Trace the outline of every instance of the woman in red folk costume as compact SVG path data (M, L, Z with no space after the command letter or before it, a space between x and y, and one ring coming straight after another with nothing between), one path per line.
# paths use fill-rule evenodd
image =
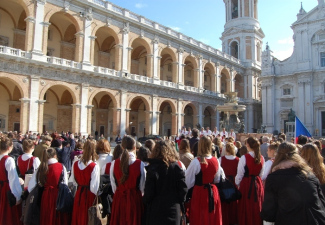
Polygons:
M23 143L23 148L24 154L18 157L17 164L18 165L21 177L25 180L25 173L29 170L33 168L34 171L39 167L40 163L40 161L38 157L33 157L32 153L34 152L34 148L35 146L33 141L29 139L25 139Z
M114 191L114 197L112 207L111 221L110 225L117 225L121 224L126 225L140 225L141 223L143 211L142 194L144 193L145 179L145 174L144 163L137 159L136 158L136 149L135 140L130 136L125 136L122 140L122 144L123 152L121 157L112 162L110 170L110 177L113 193Z
M188 189L193 187L193 191L191 200L190 213L190 224L199 225L199 224L210 225L221 225L222 223L221 201L219 195L218 190L214 183L219 183L221 172L221 168L217 159L211 156L212 150L212 143L210 139L206 136L202 136L199 141L198 146L198 157L191 162L186 172L186 182Z
M239 225L262 225L262 220L260 214L262 208L262 204L264 196L264 190L261 178L263 174L264 166L264 159L260 152L260 143L256 138L250 137L246 141L246 146L248 150L248 154L244 155L240 158L237 171L237 175L235 179L236 185L239 186L239 189L242 194L242 198L239 200L238 207L238 213Z
M37 170L33 175L28 186L29 193L31 192L38 182L44 187L44 189L41 200L40 221L40 225L53 225L60 224L69 225L71 222L71 214L63 213L56 211L56 202L58 194L58 188L62 172L63 172L63 182L68 185L68 179L67 172L65 168L62 164L58 162L56 150L53 148L49 148L43 152L41 164Z
M12 151L13 145L12 140L6 137L1 137L0 140L0 225L17 225L21 224L20 220L21 214L21 204L20 206L22 190L17 173L15 164L14 159L7 155ZM16 205L10 208L9 201L7 195L8 190L12 192L16 199Z
M68 182L73 182L77 189L75 196L73 208L72 219L72 225L86 225L88 222L88 210L93 204L99 188L100 178L100 168L95 162L98 158L96 151L96 145L95 141L91 140L87 140L84 145L83 152L81 159L73 164L72 169L71 176Z
M235 186L235 177L237 173L237 169L239 161L239 159L235 154L235 145L231 142L227 143L225 149L226 155L220 158L220 162L221 166L223 169L227 179L233 183ZM223 225L236 224L238 224L238 210L237 212L238 202L234 201L229 203L225 202L222 203L222 213Z

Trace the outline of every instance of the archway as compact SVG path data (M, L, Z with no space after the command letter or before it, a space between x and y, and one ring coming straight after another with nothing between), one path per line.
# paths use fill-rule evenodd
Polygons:
M0 28L1 26L0 33L0 45L11 47L19 49L25 50L26 28L26 24L25 20L27 16L26 17L26 12L23 7L19 4L13 1L0 1Z
M147 135L150 134L150 116L148 111L148 103L141 97L136 97L131 101L129 106L130 106L128 114L129 120L128 124L126 124L128 134L135 135L138 137L142 137Z
M160 113L159 122L159 134L162 136L169 136L177 134L177 120L176 111L175 109L169 101L163 101L159 108Z
M131 68L130 70L132 74L136 74L151 77L151 56L147 54L150 54L150 49L147 43L142 39L136 38L132 43L131 63Z
M236 95L240 98L244 98L244 80L242 76L240 74L236 74L235 81L235 90L238 94Z
M187 105L184 110L184 125L185 127L189 127L194 128L195 124L194 119L194 110L192 106L191 105Z
M175 62L175 56L173 52L170 48L166 48L164 49L163 49L160 56L161 56L160 63L160 80L162 80L176 83L177 81L177 73L174 62Z
M62 85L54 85L49 88L44 95L42 99L46 101L44 104L42 130L43 132L47 131L51 133L55 131L60 132L64 131L65 132L74 130L73 126L73 122L76 118L73 114L73 104L75 104L73 94L68 88Z
M91 133L95 135L96 134L98 133L97 139L102 133L106 139L107 137L113 138L117 133L117 111L115 110L116 106L109 92L98 92L92 101L92 105L95 105L92 109L91 116Z
M212 91L214 88L215 90L215 79L213 79L213 75L215 74L214 70L215 71L211 63L207 63L204 68L204 89Z
M20 99L23 97L21 92L17 84L9 79L4 78L0 78L0 106L1 104L0 111L0 131L17 131L17 132L21 131L21 104Z
M227 69L223 69L221 72L221 82L220 86L221 85L220 89L222 94L224 94L230 92L230 78L229 73Z
M203 124L204 124L204 128L209 127L211 131L212 130L213 130L216 124L215 122L215 118L214 117L215 113L212 107L209 106L205 108L203 115L204 115L204 119Z
M198 87L197 75L196 68L197 70L197 65L195 59L191 56L189 56L185 58L184 65L185 63L184 70L184 85L187 86Z
M59 12L52 15L49 21L51 24L49 27L48 31L47 52L47 56L52 56L69 60L76 60L76 38L75 34L77 33L77 28L70 16L61 12Z
M94 51L94 65L108 68L115 69L116 57L117 54L116 49L116 45L118 44L118 40L117 36L113 30L107 27L103 27L98 29L95 36L97 37L95 42Z

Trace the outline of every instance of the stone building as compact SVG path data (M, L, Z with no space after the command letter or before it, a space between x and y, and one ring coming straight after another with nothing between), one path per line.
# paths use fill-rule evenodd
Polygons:
M239 116L245 120L247 132L261 125L261 106L259 86L257 79L261 72L260 48L264 36L257 19L257 0L224 0L227 13L227 23L222 37L223 45L223 52L206 45L183 34L106 1L100 0L9 0L0 2L0 130L14 130L39 132L48 131L70 131L84 134L97 132L112 137L119 133L135 133L139 137L148 134L173 135L178 133L182 126L194 127L198 124L205 127L218 127L224 115L215 107L226 102L225 93L238 91L239 103L247 105L248 111Z
M318 0L318 5L308 13L302 7L297 15L297 20L292 24L294 45L294 50L292 56L281 62L273 56L271 49L268 45L263 52L262 61L262 73L261 77L262 89L263 122L268 132L279 131L286 132L286 123L288 120L288 114L292 108L296 114L314 136L325 136L325 7L324 0Z

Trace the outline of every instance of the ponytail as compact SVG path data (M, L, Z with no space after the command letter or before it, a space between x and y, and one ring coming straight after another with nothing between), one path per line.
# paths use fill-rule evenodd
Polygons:
M124 136L122 140L122 144L123 151L121 157L120 168L122 172L122 178L120 179L120 183L122 184L128 179L129 175L129 154L128 152L133 150L135 146L135 141L132 137L127 135L128 136Z
M43 153L40 166L39 165L38 171L36 175L36 180L43 186L44 186L47 180L48 168L48 161L50 158L54 158L57 154L55 149L53 148L47 148Z
M249 137L246 142L249 146L254 152L254 160L255 164L260 164L261 162L261 158L260 145L259 141L255 138L253 137Z

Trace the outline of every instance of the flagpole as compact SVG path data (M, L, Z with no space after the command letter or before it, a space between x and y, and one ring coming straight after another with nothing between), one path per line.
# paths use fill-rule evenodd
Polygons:
M297 120L297 116L295 116L295 129L294 136L295 144L297 144L296 130L297 128L296 124Z

